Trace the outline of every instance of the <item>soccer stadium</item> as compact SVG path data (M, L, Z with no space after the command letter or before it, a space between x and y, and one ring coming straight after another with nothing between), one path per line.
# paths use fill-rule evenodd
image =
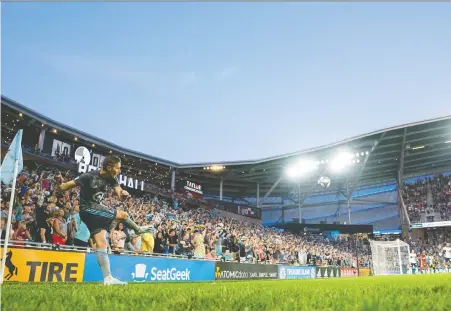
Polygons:
M0 311L418 311L451 311L451 3L338 3L294 2L92 1L8 1L0 2L1 78Z
M2 97L2 163L17 141L20 129L23 169L17 178L9 233L6 226L12 189L11 185L2 183L2 240L9 239L1 301L6 310L70 310L75 303L82 310L223 310L399 310L408 308L418 310L449 310L451 303L447 294L451 285L451 229L451 116L406 124L362 135L326 146L270 158L231 162L182 164L138 153L53 120L7 97ZM137 224L152 227L150 233L138 234L120 222L110 231L108 250L113 276L129 283L129 287L104 287L98 292L92 292L104 281L95 256L95 246L87 228L77 215L80 209L79 188L63 193L58 188L57 177L60 173L68 180L87 172L101 170L104 159L112 154L119 157L123 166L117 182L131 194L125 201L118 200L111 191L103 196L103 204L126 210ZM404 291L418 292L422 299L411 300ZM21 297L33 300L33 306L23 306ZM62 302L59 297L68 292L70 296ZM86 295L92 297L94 304L85 302ZM139 298L148 294L150 303ZM366 299L356 300L356 295L365 295Z

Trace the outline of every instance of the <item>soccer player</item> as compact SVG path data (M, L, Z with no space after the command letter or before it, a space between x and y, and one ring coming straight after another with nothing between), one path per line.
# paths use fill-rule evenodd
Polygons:
M415 250L412 249L410 254L409 255L409 260L411 269L411 273L414 274L418 272L417 254L416 254Z
M104 285L126 285L127 283L112 277L110 269L110 264L107 252L107 234L113 222L124 222L128 228L133 229L136 234L146 233L151 228L141 227L131 220L127 212L108 206L106 206L101 203L105 194L111 187L119 198L123 200L129 196L128 191L122 190L116 178L121 171L121 161L119 157L115 156L107 156L104 160L101 170L88 172L81 175L73 180L64 183L60 174L57 177L58 188L62 191L66 191L76 187L80 187L80 218L87 226L96 244L96 250L97 261L101 269L104 279Z
M425 274L426 272L426 251L424 251L421 253L420 262L420 269L421 273Z
M446 269L448 273L450 268L451 262L451 248L449 243L446 243L445 247L443 247L442 252L443 250L443 255L445 262L445 269Z
M435 274L435 258L433 252L430 251L428 256L426 258L427 273L430 274L434 272Z

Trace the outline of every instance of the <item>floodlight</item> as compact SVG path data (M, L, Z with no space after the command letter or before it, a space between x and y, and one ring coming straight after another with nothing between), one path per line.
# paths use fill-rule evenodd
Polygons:
M316 162L309 160L303 160L287 168L286 173L288 177L293 178L298 178L309 173L313 171L317 168L317 166Z
M342 152L332 159L329 165L331 171L335 172L339 172L346 168L351 162L352 154L346 152Z

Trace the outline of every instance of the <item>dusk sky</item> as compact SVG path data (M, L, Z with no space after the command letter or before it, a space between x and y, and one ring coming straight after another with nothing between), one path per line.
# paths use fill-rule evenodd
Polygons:
M379 129L451 114L451 3L136 3L95 2L51 3L2 3L2 94L53 119L130 149L181 163L258 159L324 145Z

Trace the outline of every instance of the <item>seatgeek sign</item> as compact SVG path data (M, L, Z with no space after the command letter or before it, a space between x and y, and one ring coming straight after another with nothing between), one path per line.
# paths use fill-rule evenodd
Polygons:
M77 163L78 169L78 173L84 173L95 170L101 170L103 162L105 157L98 154L92 153L92 157L90 152L87 148L82 146L77 148L74 156ZM125 175L118 175L118 180L119 184L130 188L139 190L144 191L144 181L125 176Z
M140 256L114 255L109 255L112 275L123 281L130 282L189 282L210 281L214 280L214 273L215 263L207 261L174 259L166 258L153 258ZM83 282L98 282L103 281L103 277L99 268L95 254L87 254L86 258Z

